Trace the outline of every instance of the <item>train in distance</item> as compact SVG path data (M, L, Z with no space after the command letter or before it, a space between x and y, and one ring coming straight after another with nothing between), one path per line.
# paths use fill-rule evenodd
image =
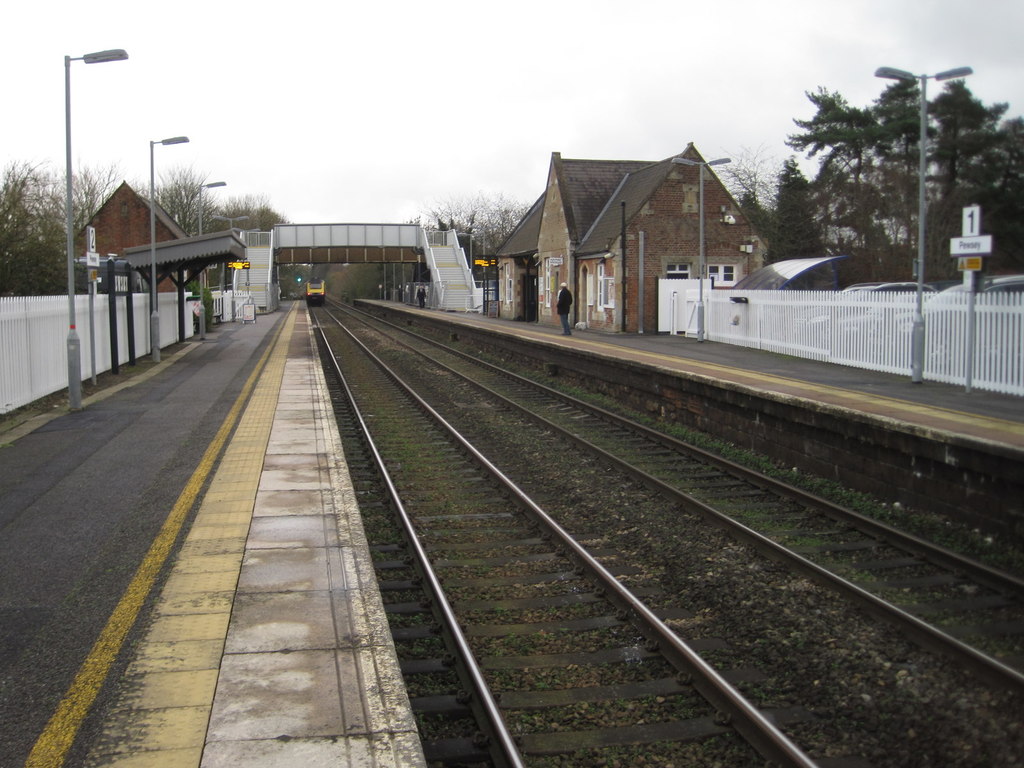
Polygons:
M323 306L325 299L325 281L320 279L310 279L306 285L305 295L307 306Z

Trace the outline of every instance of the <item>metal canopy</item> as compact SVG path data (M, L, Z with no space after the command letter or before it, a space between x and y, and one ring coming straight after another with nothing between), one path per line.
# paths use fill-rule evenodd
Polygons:
M245 260L246 246L233 230L155 243L156 276L157 284L169 278L177 289L179 312L179 342L184 340L184 322L181 318L185 302L184 287L210 265ZM152 285L151 269L153 258L151 244L124 249L124 256L131 268L141 274L146 281Z
M183 268L197 272L212 264L245 259L245 245L233 231L222 231L188 238L158 242L155 249L157 272L171 274ZM148 272L151 265L151 246L149 244L125 249L124 254L132 269L139 271L148 276Z

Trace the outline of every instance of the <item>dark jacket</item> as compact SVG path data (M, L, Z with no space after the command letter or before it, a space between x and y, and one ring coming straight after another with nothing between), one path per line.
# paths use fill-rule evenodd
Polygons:
M571 293L567 288L561 288L558 294L556 306L557 314L562 315L568 315L572 304L573 300Z

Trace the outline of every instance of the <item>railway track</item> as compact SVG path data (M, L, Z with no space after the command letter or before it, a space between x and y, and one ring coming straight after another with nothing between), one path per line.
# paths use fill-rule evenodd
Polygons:
M901 610L845 578L836 583L833 571L868 573L870 581L904 567L916 569L913 577L886 578L904 594L908 578L957 590L985 590L1000 598L984 601L1012 623L1016 586L991 569L974 569L970 581L944 550L928 561L926 542L902 541L891 555L898 532L855 524L837 508L731 466L604 412L432 344L416 338L413 349L361 323L355 329L446 413L445 418L470 435L459 447L396 403L397 392L369 367L366 382L351 386L395 479L396 492L438 573L438 585L480 669L458 672L438 660L458 645L436 616L439 597L415 598L427 578L409 554L410 538L387 521L394 505L376 501L368 507L368 525L375 531L385 594L395 598L390 606L413 697L435 759L472 755L488 763L501 736L448 735L447 730L464 713L476 725L493 705L518 749L538 765L615 764L757 764L766 757L781 764L807 764L810 759L781 732L794 733L822 765L836 755L868 765L879 750L847 748L827 741L837 729L789 700L796 682L780 683L778 670L762 671L756 642L717 636L706 628L727 625L687 605L722 603L720 573L723 561L745 558L734 543L702 526L700 541L681 549L693 558L675 570L646 561L643 546L659 547L633 529L674 519L676 526L711 520L736 539L784 564L785 574L763 564L753 575L790 592L770 626L791 626L808 579L836 589L929 646L951 654L1009 689L1020 673L998 659ZM474 442L495 449L505 457L498 485L460 463ZM416 674L458 680L451 694L417 696ZM544 456L571 452L578 467L564 483L544 468ZM541 533L547 507L572 530ZM581 492L607 499L594 513L581 513ZM322 314L323 333L335 344L355 344L342 338ZM331 356L345 361L345 374L360 354L350 347ZM949 614L953 604L944 596L930 605ZM535 500L511 500L515 489L528 490ZM600 512L619 520L609 528L599 519ZM756 707L739 689L755 691ZM821 637L809 642L836 644L836 638ZM752 530L753 521L771 536Z

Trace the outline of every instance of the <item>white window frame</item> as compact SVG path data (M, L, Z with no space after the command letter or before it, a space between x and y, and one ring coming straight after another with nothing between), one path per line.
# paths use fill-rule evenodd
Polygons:
M688 263L675 263L666 265L666 279L691 279L691 265Z
M606 275L605 265L602 261L598 266L598 304L600 308L615 308L615 279Z
M737 265L733 264L717 263L719 264L708 264L708 277L712 279L717 286L732 286L737 282L738 278L739 269ZM730 274L729 278L724 277L727 269Z

